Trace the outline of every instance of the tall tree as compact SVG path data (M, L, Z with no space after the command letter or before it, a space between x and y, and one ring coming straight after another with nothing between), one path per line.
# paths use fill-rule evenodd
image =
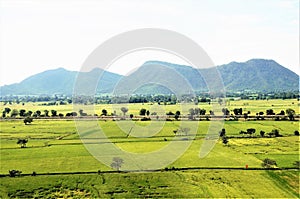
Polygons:
M107 116L107 110L106 109L102 109L102 114L100 115Z
M121 107L121 110L123 113L124 118L127 112L128 112L128 108L124 107Z
M142 116L145 116L146 112L146 109L142 108L141 110L140 108L140 113L138 113Z
M288 109L286 109L286 113L288 116L290 120L290 121L294 121L295 110L294 110L290 108Z
M44 110L45 116L48 117L49 117L49 111L48 110Z

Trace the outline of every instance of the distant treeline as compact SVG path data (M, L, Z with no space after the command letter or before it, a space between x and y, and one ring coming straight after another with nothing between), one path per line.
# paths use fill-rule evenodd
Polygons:
M300 99L300 91L288 92L268 92L264 93L260 92L226 92L226 96L221 93L217 93L211 94L206 92L204 93L186 94L178 96L174 94L164 94L148 95L136 94L119 96L111 95L96 95L92 97L82 96L55 95L51 96L44 96L46 95L38 96L23 96L14 95L6 96L0 96L0 101L5 103L3 105L16 103L17 104L29 102L46 102L42 105L62 105L74 103L104 104L127 103L150 103L148 102L156 103L171 104L175 104L179 102L196 102L194 103L203 102L210 102L217 99L226 97L227 99L232 100L244 99L253 100L283 99Z

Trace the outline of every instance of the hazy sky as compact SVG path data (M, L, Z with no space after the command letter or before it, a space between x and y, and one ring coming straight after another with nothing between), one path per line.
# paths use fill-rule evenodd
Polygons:
M115 35L131 30L141 28L160 28L172 30L185 35L198 43L208 54L216 65L224 64L234 61L246 61L252 58L258 58L273 59L282 65L300 74L299 63L299 0L293 0L166 0L154 0L150 1L142 0L55 0L0 0L0 58L1 74L0 85L9 84L19 82L29 76L46 70L61 67L71 70L79 70L84 61L91 52L103 42ZM123 58L116 62L110 70L116 72L124 74L148 60L157 59L177 63L185 63L181 60L173 56L158 52L140 52Z

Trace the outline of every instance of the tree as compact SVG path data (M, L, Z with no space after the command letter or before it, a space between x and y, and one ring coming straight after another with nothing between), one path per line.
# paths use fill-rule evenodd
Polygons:
M290 121L294 121L295 110L294 110L290 108L288 109L286 109L286 113L288 116L290 120Z
M19 113L17 109L13 109L11 113L11 117L16 117Z
M124 107L121 107L121 110L123 113L124 118L127 112L128 112L128 108Z
M176 115L172 112L170 110L167 114L166 112L166 115L171 116L172 115Z
M141 109L139 114L142 116L145 116L146 112L146 109L143 108Z
M206 110L204 109L200 109L199 112L200 115L205 115L206 114Z
M247 120L248 118L248 113L244 113L244 119Z
M247 134L251 135L255 133L256 131L257 130L253 128L249 128L248 130L247 128Z
M260 136L263 137L264 137L265 131L260 130L262 131L260 131Z
M222 111L224 115L229 115L230 113L230 111L226 108L222 108Z
M113 161L110 166L118 171L120 170L121 166L124 162L123 159L122 159L119 157L115 157L114 156Z
M5 108L4 110L8 115L10 113L11 109L9 108Z
M192 108L189 109L189 114L192 116L196 115L195 114L195 110Z
M275 115L274 111L272 110L274 109L269 109L267 110L266 111L266 115Z
M32 118L28 117L26 117L23 121L26 126L28 122L29 124L34 120Z
M233 111L235 115L242 115L242 108L235 108Z
M48 117L49 117L49 111L48 110L44 110L45 116Z
M24 117L26 112L26 110L22 109L19 111L19 115L22 117Z
M31 116L33 112L30 110L26 113L27 114L25 115L30 117Z
M28 139L18 139L17 144L18 144L22 147L20 148L25 148L26 146L27 141L28 143Z
M147 117L148 116L150 115L150 111L148 109L146 112Z
M36 114L38 118L41 114L41 111L39 110L38 111L37 109Z
M219 136L222 137L226 135L226 130L224 128L219 132Z
M16 170L9 170L9 176L12 177L21 176L22 171Z
M51 110L52 117L58 116L57 115L57 111L55 110Z
M135 115L131 114L130 115L130 119L133 119L133 116Z
M102 114L100 115L107 116L107 110L106 109L102 109Z

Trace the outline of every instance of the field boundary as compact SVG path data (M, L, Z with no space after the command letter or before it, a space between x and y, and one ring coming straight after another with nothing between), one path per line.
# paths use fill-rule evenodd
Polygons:
M266 171L273 170L300 170L300 168L296 167L290 167L272 168L252 167L244 168L246 167L187 167L179 168L172 167L168 168L153 170L138 170L118 171L92 171L72 172L57 172L49 173L51 172L43 173L35 173L34 175L31 173L27 173L23 174L22 172L21 176L33 176L62 175L74 175L91 174L95 174L116 173L145 173L164 172L181 171L210 170L247 170L251 171L256 170L268 170ZM9 174L0 174L0 178L6 177L10 177Z

